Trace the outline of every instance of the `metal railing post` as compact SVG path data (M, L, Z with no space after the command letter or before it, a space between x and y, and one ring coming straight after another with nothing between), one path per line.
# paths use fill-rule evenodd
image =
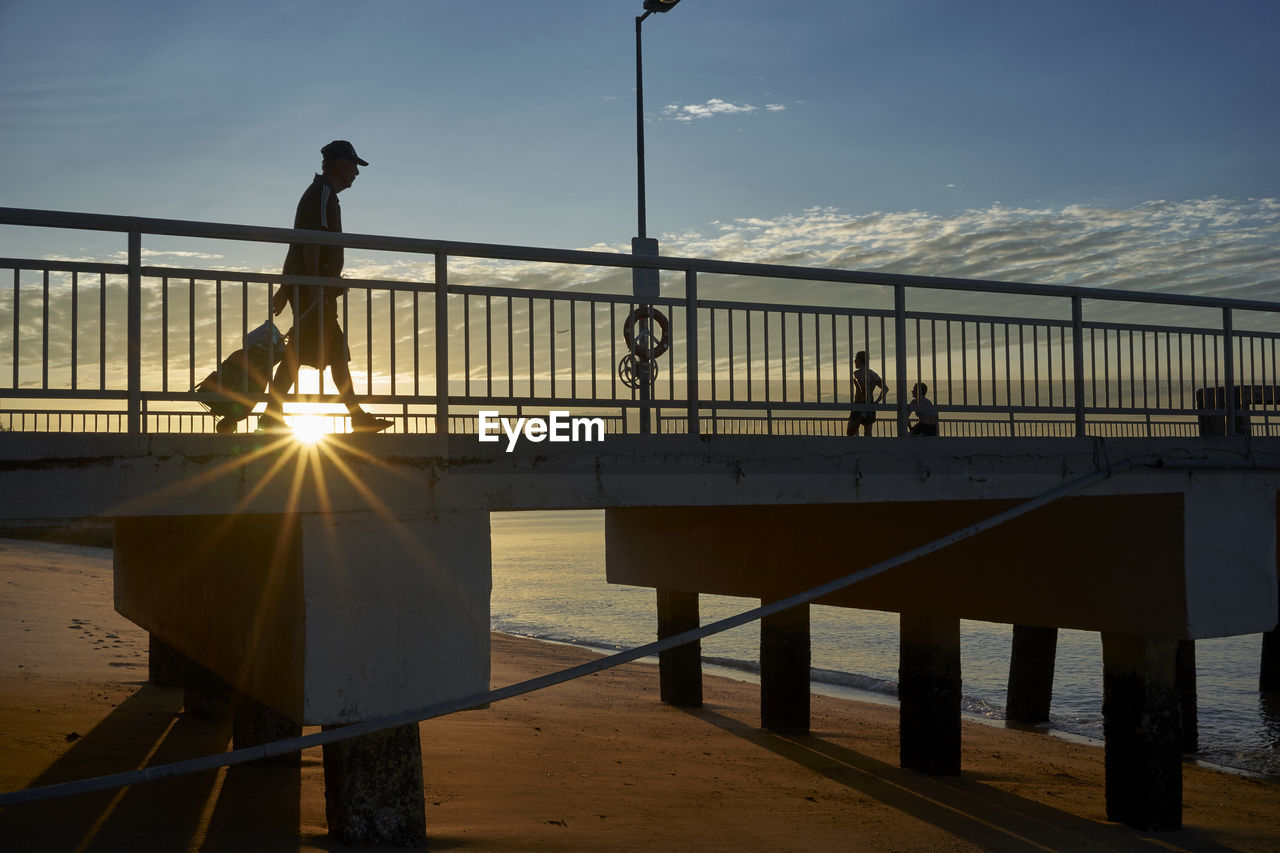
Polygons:
M1235 377L1234 342L1233 322L1232 309L1228 306L1224 306L1222 310L1223 316L1223 335L1225 398L1226 414L1225 435L1231 436L1236 434L1236 415L1239 403L1237 396Z
M1072 296L1073 360L1073 378L1075 417L1075 434L1079 437L1086 436L1084 393L1083 313L1081 296Z
M696 436L700 434L698 370L699 359L698 350L697 281L696 270L690 269L686 271L685 283L686 309L686 382L688 434Z
M907 370L906 321L906 309L905 286L897 284L894 289L895 317L895 377L897 401L897 436L908 435L907 410L909 392L907 388L908 376Z
M141 401L141 232L135 229L128 232L127 315L127 430L130 435L142 433Z
M436 431L438 435L447 436L449 429L449 362L447 257L442 253L436 253L435 258L435 315L436 353Z

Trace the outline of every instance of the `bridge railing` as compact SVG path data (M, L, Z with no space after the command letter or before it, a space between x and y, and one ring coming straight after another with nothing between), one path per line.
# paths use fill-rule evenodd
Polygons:
M363 404L410 432L475 432L482 409L519 417L559 410L602 419L610 433L637 431L644 411L653 432L844 435L851 407L877 412L876 435L905 433L912 385L923 382L940 411L943 435L1165 435L1280 431L1276 397L1280 304L1150 293L467 243L0 208L0 225L116 232L128 240L124 262L0 258L0 428L20 430L162 432L210 432L209 394L193 390L264 321L290 322L270 315L271 293L280 285L327 283L348 289L341 309L356 390ZM303 241L348 247L348 268L360 272L359 252L397 254L396 275L307 280L269 272L149 265L143 237L257 245ZM644 305L657 308L668 349L656 359L632 359L622 328ZM345 429L331 381L304 370L310 384L290 404L313 407L332 429ZM884 404L854 404L854 354L861 350L892 391ZM638 300L631 287L634 269L657 268L659 295ZM244 383L248 400L264 404L265 393ZM646 315L632 320L633 337L643 337Z

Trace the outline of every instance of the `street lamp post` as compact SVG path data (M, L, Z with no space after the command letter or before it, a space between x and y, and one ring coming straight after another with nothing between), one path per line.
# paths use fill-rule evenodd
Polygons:
M642 22L654 12L665 13L675 6L680 0L644 0L644 13L636 18L635 34L636 40L637 178L638 234L632 241L632 255L656 256L660 253L658 241L647 236L646 207L642 48ZM638 303L643 304L659 295L659 274L656 268L649 269L633 268L633 293ZM650 413L651 387L648 373L643 373L639 384L641 408L640 415L640 433L650 433ZM650 333L648 319L641 319L642 332L647 339ZM646 363L647 368L657 367Z

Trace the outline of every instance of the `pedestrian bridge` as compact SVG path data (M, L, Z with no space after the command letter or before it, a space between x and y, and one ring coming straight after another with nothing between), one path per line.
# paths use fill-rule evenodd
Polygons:
M959 618L1102 631L1110 702L1108 812L1122 821L1165 828L1180 820L1178 712L1169 712L1178 646L1205 637L1272 631L1277 625L1277 495L1280 485L1276 358L1280 305L1186 296L474 244L0 208L0 224L55 233L108 232L125 242L124 261L0 258L12 284L0 292L0 488L8 518L113 519L117 608L157 641L292 725L352 725L488 690L489 512L604 507L609 580L657 589L657 633L667 638L697 627L699 593L741 595L779 606L762 625L762 724L781 731L807 731L808 602L903 613L903 765L931 772L959 771ZM345 278L344 320L361 403L396 424L389 434L350 436L323 379L289 401L295 425L319 418L321 441L252 433L252 414L233 435L214 435L208 393L192 390L269 317L272 288L313 282L246 270L225 248L302 240L343 245L404 276ZM513 420L561 413L600 421L601 441L507 440L480 428L493 411ZM940 438L907 437L909 387L926 383L941 415ZM664 698L700 702L696 649L692 660L663 655ZM853 354L861 350L891 389L884 404L853 402ZM147 265L160 252L225 258L220 270ZM855 406L877 412L873 437L846 438L848 411ZM242 399L260 407L266 397L243 382Z
M1095 288L980 281L601 252L571 251L205 223L0 208L10 246L41 241L46 258L0 258L0 427L21 431L165 433L212 432L211 395L192 390L270 316L270 296L275 286L322 282L348 289L342 312L358 394L402 433L475 434L480 410L544 416L555 409L605 419L610 433L842 435L853 398L853 355L860 350L891 390L886 403L865 406L878 414L875 435L904 434L912 385L925 382L941 413L943 436L1197 436L1205 423L1219 432L1275 433L1280 304ZM265 248L274 259L290 240L305 240L348 247L352 274L380 274L323 281L248 270ZM341 411L321 375L294 400L293 411L320 415ZM85 240L110 235L102 260L51 260L79 256ZM147 259L221 259L218 269L150 265ZM266 396L246 383L236 391L259 409ZM657 358L628 359L627 331L637 352ZM346 429L332 418L323 429Z

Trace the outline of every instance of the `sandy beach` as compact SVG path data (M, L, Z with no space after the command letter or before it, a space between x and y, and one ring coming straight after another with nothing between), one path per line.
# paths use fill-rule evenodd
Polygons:
M897 708L814 695L811 736L781 738L758 729L758 689L750 684L708 676L703 710L680 710L658 702L656 666L637 663L476 711L421 724L428 833L432 850L1131 850L1274 850L1280 843L1280 783L1184 766L1184 830L1145 834L1104 820L1102 748L1048 735L966 722L961 777L926 777L897 767ZM181 690L147 685L146 635L113 611L109 551L0 540L0 790L15 790L223 751L229 747L230 724L183 716ZM320 750L304 752L301 768L245 766L0 811L0 851L302 851L344 849L326 836ZM502 686L592 658L588 650L494 634L493 684Z

